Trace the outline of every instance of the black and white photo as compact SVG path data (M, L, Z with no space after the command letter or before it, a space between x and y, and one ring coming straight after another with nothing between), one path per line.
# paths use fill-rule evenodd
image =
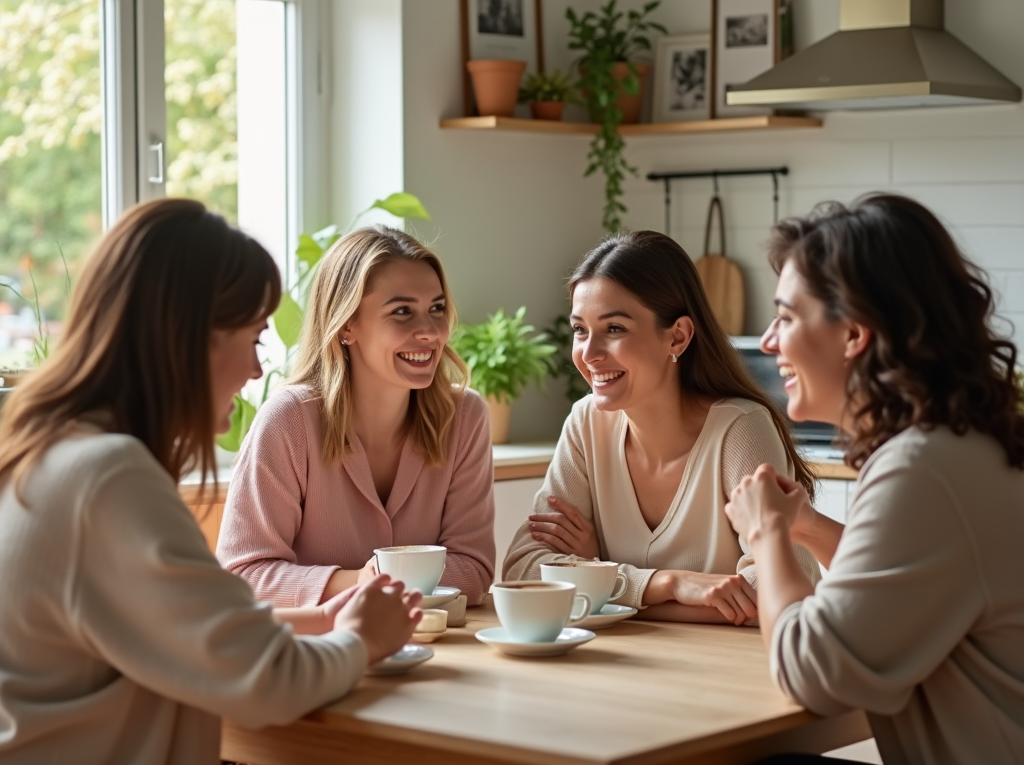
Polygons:
M713 0L712 34L713 71L711 91L711 108L713 117L720 118L766 115L773 113L769 107L731 106L726 103L726 93L774 66L779 61L779 15L784 0Z
M524 0L476 0L477 8L477 33L484 34L523 37L524 33L524 16L523 12Z
M655 59L654 92L652 122L673 122L710 119L711 48L709 35L663 36L658 40Z
M725 29L726 35L725 48L752 47L767 46L769 41L768 36L768 14L751 14L746 15L727 17L725 21Z

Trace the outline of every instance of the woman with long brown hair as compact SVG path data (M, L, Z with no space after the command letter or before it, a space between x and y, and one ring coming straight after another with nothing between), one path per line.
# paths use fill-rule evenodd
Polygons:
M277 266L263 247L193 200L169 199L140 204L124 214L86 260L74 289L62 339L54 354L9 396L0 413L0 572L4 590L0 619L0 760L6 763L68 762L180 765L218 762L221 714L249 726L286 723L350 690L368 665L401 648L419 619L419 596L380 576L318 608L273 611L256 602L247 584L221 569L177 491L177 481L192 467L215 477L213 435L229 426L233 395L249 380L262 375L254 347L281 295ZM296 638L292 632L327 633Z
M809 217L784 220L775 227L769 255L779 275L776 295L777 315L761 340L764 350L775 355L789 398L789 417L832 422L848 434L847 463L861 470L845 527L816 512L803 489L765 465L740 483L726 509L736 529L749 540L759 563L759 619L777 684L798 702L821 714L865 708L885 763L1024 763L1024 585L1018 556L1024 528L1024 399L1016 376L1017 348L992 330L993 296L982 271L965 258L941 222L922 205L902 196L881 194L865 197L848 208L835 202L819 206ZM794 563L791 542L804 544L831 572L815 589ZM806 756L771 760L803 762Z
M678 243L658 232L644 231L613 236L587 254L569 281L574 363L593 391L576 404L565 424L543 486L535 501L535 512L519 530L503 563L505 579L537 578L540 564L571 556L616 561L627 577L629 585L617 604L646 607L645 618L742 624L756 618L756 567L743 539L732 531L723 512L727 498L740 479L765 461L812 491L813 478L795 448L783 416L753 382L713 314L693 263ZM818 567L806 551L800 551L809 577L818 577Z
M441 585L460 589L472 606L480 603L492 580L494 565L494 518L491 443L486 405L478 394L465 388L468 370L447 343L457 315L439 257L409 234L380 225L355 231L337 241L323 258L314 277L297 362L288 382L262 406L241 450L228 495L217 553L224 566L247 580L259 596L282 606L316 605L374 574L374 548L405 545L442 545L448 549Z

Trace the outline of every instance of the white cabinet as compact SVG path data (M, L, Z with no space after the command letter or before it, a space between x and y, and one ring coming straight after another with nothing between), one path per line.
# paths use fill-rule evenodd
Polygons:
M845 525L849 506L852 500L855 481L836 479L820 479L817 485L817 496L814 504L816 509L823 514Z
M495 525L494 532L496 547L496 566L495 579L500 581L502 564L507 550L518 528L532 511L534 498L544 482L542 477L494 481L495 510Z

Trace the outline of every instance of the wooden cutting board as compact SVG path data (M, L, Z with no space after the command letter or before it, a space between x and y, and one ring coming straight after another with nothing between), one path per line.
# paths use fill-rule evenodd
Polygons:
M733 335L743 335L745 302L745 295L742 273L738 265L726 256L725 228L721 202L719 196L714 195L709 206L705 235L704 256L695 263L713 312L726 333ZM720 236L721 253L709 253L713 220L716 213Z

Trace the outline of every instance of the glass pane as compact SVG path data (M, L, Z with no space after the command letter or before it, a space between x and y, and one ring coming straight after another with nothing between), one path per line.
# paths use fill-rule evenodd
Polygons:
M60 333L60 324L66 311L68 289L78 262L102 231L100 51L100 13L99 0L0 0L0 367L30 365L44 355Z
M196 198L260 240L283 265L290 245L287 241L286 117L285 4L279 0L165 0L166 49L165 70L168 154L166 194Z

